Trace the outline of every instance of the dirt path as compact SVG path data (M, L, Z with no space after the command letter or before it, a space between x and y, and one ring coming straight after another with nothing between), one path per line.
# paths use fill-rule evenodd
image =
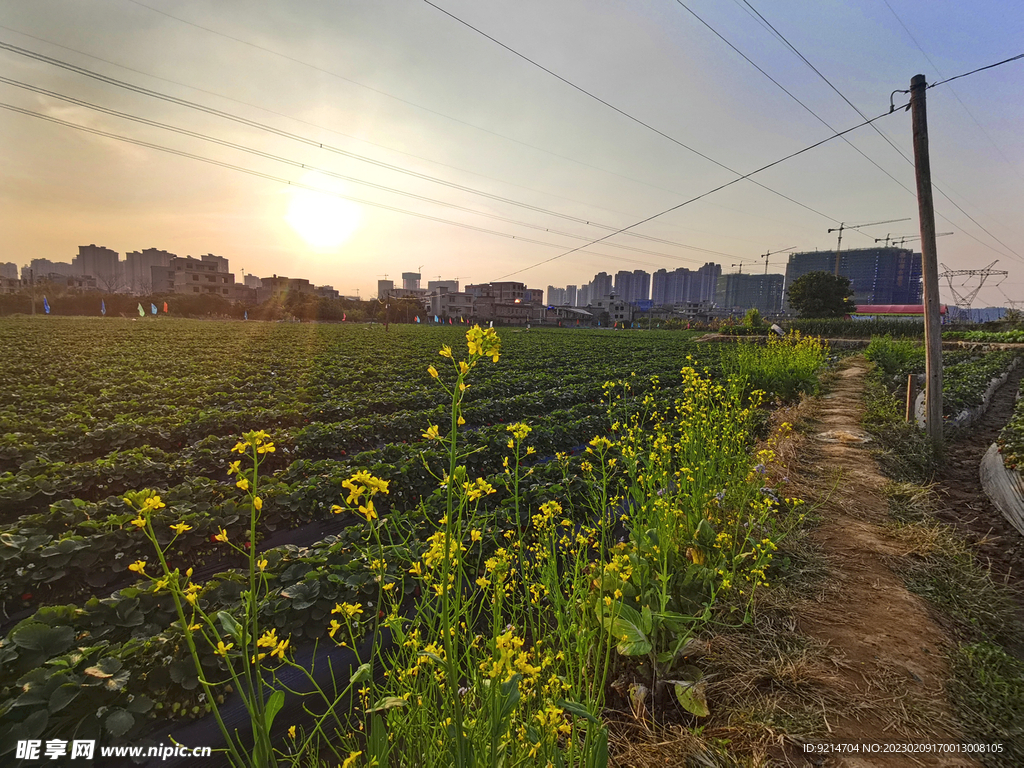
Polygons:
M811 536L824 554L829 572L818 593L794 608L799 632L828 644L835 651L837 683L848 705L827 718L831 742L929 742L957 740L960 735L943 688L948 672L946 662L947 639L923 601L908 591L885 562L901 554L898 544L883 526L888 517L888 504L881 491L886 482L870 454L870 439L861 426L867 362L854 357L839 372L831 391L819 401L812 437L804 442L801 473L818 491L822 522ZM978 763L958 757L929 755L885 757L884 755L831 756L819 764L846 766L972 766Z

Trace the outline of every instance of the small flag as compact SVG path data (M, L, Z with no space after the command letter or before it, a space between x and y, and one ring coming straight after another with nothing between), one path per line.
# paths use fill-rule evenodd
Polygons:
M347 319L347 313L343 312L343 316L342 320L344 323Z
M464 319L463 316L460 316L460 323L464 323Z
M165 301L163 304L163 310L165 314L169 312L168 305L169 304Z
M44 294L43 300L43 304L45 313L48 314L50 313L50 306L48 303L46 296Z
M491 320L490 323L490 328L493 328L494 326L493 320Z
M140 302L138 305L138 311L140 316L143 317L145 316L145 312Z
M105 302L104 300L101 300L101 315L105 316L106 313Z
M158 309L154 303L151 303L151 311L154 316L158 313Z
M450 323L448 324L453 324L453 321L451 317L450 317L448 322Z
M418 324L421 322L419 316L416 316L415 318L415 322Z
M439 323L439 318L436 314L434 317L435 323Z
M247 310L245 310L244 315L244 319L246 320L248 319L248 315Z
M576 320L576 324L578 327L579 323L579 319Z

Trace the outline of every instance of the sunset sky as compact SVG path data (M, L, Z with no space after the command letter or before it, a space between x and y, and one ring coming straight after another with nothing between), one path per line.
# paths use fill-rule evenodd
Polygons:
M678 205L854 125L883 114L918 72L933 83L1024 53L1024 2L715 0L410 0L263 2L176 0L4 0L0 8L0 201L0 261L71 260L79 245L95 243L122 253L154 246L182 255L212 253L230 258L231 271L307 278L349 294L373 295L378 277L422 269L423 279L522 280L532 287L587 283L597 271L697 267L709 260L763 272L766 251L835 249L831 227L910 217L908 221L844 232L843 249L874 245L874 238L919 233L913 163L910 113L897 112L851 133L637 227L603 242L543 264L546 260ZM937 228L939 260L954 269L981 268L996 260L1011 274L999 288L985 288L975 306L1024 301L1024 65L1024 58L927 91ZM190 157L79 130L37 115L161 147ZM771 271L784 271L785 253L771 258ZM778 82L759 72L722 38Z

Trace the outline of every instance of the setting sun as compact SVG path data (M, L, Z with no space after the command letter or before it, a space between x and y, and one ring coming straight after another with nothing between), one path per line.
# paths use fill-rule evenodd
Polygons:
M315 248L324 249L337 247L345 243L351 236L359 225L361 217L361 209L357 204L333 195L305 189L292 189L287 212L284 218L292 228L306 243Z

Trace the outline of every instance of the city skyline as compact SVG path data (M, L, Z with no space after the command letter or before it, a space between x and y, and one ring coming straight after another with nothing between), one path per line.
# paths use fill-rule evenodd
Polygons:
M0 222L7 235L0 262L70 261L78 244L96 242L122 254L153 247L180 254L221 253L248 274L288 274L331 285L346 295L372 296L377 279L416 269L427 279L459 279L463 285L511 278L535 286L581 284L581 274L697 269L710 260L727 271L762 272L767 251L832 251L837 236L826 231L846 223L842 248L869 247L876 239L917 233L913 167L869 127L836 139L754 177L743 181L636 228L647 240L624 234L539 266L535 265L736 179L722 164L744 174L864 121L766 27L769 23L868 117L880 116L919 71L932 83L1017 55L1024 8L1000 1L963 9L910 2L836 2L827 7L691 6L668 2L638 7L570 4L443 2L447 15L425 3L265 5L256 15L238 3L181 2L168 11L131 0L103 0L87 4L46 0L5 8L0 38L7 76L0 101L23 112L0 109L4 174L0 182ZM939 241L939 260L954 268L980 268L995 260L1011 273L1001 288L984 288L978 302L999 305L1024 296L1024 237L1015 218L1024 185L1024 105L1004 94L1020 91L1024 62L1013 62L928 91L932 162L937 191L938 230L957 233ZM907 156L911 156L909 114L898 110L874 124ZM826 128L712 32L709 25L833 127ZM461 24L459 18L621 111L617 112ZM131 144L51 121L55 120L152 145ZM910 221L855 230L850 225L903 218ZM770 262L769 273L785 270L785 253ZM158 93L162 98L119 87L110 80ZM360 203L312 191L309 187L359 199Z

